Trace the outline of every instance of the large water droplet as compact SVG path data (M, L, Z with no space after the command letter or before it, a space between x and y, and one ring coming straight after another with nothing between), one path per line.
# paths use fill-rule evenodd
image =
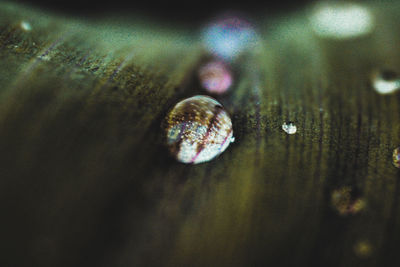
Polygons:
M365 35L371 32L374 26L374 19L369 9L362 5L354 3L344 2L332 2L319 3L315 8L310 18L311 26L315 33L320 36L323 37L339 39L345 39Z
M226 92L232 83L232 74L230 70L227 65L220 61L214 61L208 63L200 68L199 73L199 78L202 85L209 93L222 94Z
M394 92L400 89L400 78L398 74L392 71L384 70L382 71L374 71L371 76L371 81L372 85L376 92L380 93L381 94L389 94Z
M233 137L233 133L231 119L220 103L211 97L205 96L196 96L180 101L169 113L166 118L166 126L167 144L172 154L179 161L185 163L192 163L196 164L212 160L226 149L232 141Z
M282 129L288 134L295 134L297 132L297 128L295 124L292 122L290 122L286 123L286 122L282 125Z

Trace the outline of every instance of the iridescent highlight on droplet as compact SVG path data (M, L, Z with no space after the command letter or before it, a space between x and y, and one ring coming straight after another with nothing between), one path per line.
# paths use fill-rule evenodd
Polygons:
M230 70L227 65L220 61L213 61L215 62L210 62L200 68L199 73L199 77L201 84L209 93L218 94L222 94L226 92L232 83L232 74Z
M393 165L398 168L400 168L400 147L399 147L395 149L394 148L393 155Z
M231 119L220 103L211 97L205 96L196 96L180 101L170 112L166 118L166 142L172 155L179 161L185 163L190 163L195 164L210 161L226 150L233 139L233 133Z
M338 39L345 39L362 36L370 33L374 27L374 19L370 11L367 7L360 4L345 2L323 2L318 4L315 8L310 18L311 26L315 33L321 37L324 37Z
M251 24L244 20L236 17L229 17L212 24L206 27L202 35L203 42L206 48L214 55L228 61L234 60L241 52L253 46L257 40L257 36L255 31Z

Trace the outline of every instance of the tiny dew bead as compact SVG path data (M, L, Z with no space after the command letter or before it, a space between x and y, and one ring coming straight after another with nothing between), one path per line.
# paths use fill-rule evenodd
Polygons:
M190 163L195 164L210 161L224 151L233 140L233 133L231 119L220 103L214 99L207 96L199 95L182 100L173 108L166 117L166 139L167 145L172 155L179 161L185 163Z
M400 89L400 77L396 72L389 70L378 70L380 71L376 71L372 72L371 79L372 85L376 92L380 93L381 94L390 94L395 92Z

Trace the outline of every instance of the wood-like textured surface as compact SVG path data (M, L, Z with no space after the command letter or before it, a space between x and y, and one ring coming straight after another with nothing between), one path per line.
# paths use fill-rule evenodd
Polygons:
M168 111L182 98L204 93L196 79L196 70L205 57L195 33L185 29L175 30L127 21L125 25L111 21L86 22L59 18L2 2L0 6L0 206L2 217L0 223L0 266L399 266L400 220L400 193L399 170L392 165L392 152L400 143L400 93L379 96L369 85L370 72L383 67L400 72L400 4L389 1L382 4L369 4L377 22L373 34L359 39L340 41L320 39L312 33L307 20L310 10L259 22L258 26L263 40L262 46L239 59L234 66L235 83L230 94L217 98L231 114L236 141L220 156L211 162L197 165L185 165L175 161L162 143L164 138L160 125ZM332 192L348 185L354 194L365 201L365 208L356 214L340 215L331 202ZM296 135L288 135L281 130L282 122L295 121L298 129ZM32 31L22 31L20 21L29 21Z

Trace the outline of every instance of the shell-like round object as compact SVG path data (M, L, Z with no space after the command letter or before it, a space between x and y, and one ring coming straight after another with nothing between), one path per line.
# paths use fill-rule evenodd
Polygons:
M172 155L180 162L196 164L209 161L215 158L225 150L233 140L233 133L231 120L228 114L220 103L214 99L207 96L199 95L182 100L173 108L166 117L166 128L167 144Z

